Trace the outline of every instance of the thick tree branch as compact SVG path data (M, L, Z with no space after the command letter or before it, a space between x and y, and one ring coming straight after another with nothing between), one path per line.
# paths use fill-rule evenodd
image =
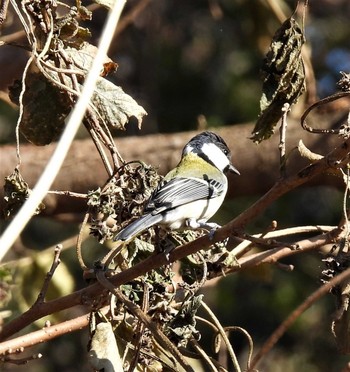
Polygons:
M341 164L341 161L347 161L349 156L350 138L340 146L331 152L327 156L293 175L277 182L265 195L249 208L223 227L217 230L212 238L206 235L187 244L176 248L168 254L156 254L109 279L116 287L128 282L158 267L169 264L196 252L201 249L205 249L214 243L221 241L233 234L235 230L240 230L264 211L272 202L285 193L311 180L315 177ZM99 297L104 298L103 289L98 282L88 287L61 298L40 304L29 310L16 319L4 326L0 337L2 341L34 321L46 315L81 304L88 304ZM302 252L304 243L307 245L306 249L312 249L333 241L340 235L342 231L338 228L320 237L297 243L300 249L294 251L289 248L279 248L256 255L241 258L239 262L243 268L254 266L262 262L274 262L282 257Z
M216 130L227 142L233 153L233 161L243 176L239 177L233 176L230 180L230 187L228 197L243 195L263 194L271 187L279 176L279 155L278 148L279 138L278 133L268 141L255 146L249 138L254 124L244 124L221 128ZM103 185L107 179L107 175L96 150L90 139L75 141L59 174L52 187L53 190L68 190L72 192L84 193ZM197 132L188 132L172 134L159 134L140 137L130 137L116 139L118 149L126 161L135 160L140 160L158 167L160 173L164 174L176 165L179 160L183 145ZM20 170L29 187L33 187L52 153L55 145L43 147L38 147L31 145L21 145L22 164ZM321 136L313 135L302 130L299 123L289 119L287 154L296 147L301 137L308 148L317 153L325 154L341 142L336 136ZM85 212L85 200L64 195L55 195L49 194L45 200L46 208L43 214L52 215L60 213L78 213ZM0 157L2 165L0 169L0 180L12 172L17 163L15 145L0 146ZM287 168L288 173L292 173L307 163L294 151L291 155ZM321 184L330 183L334 184L338 181L333 177L324 177L313 181ZM3 189L0 187L0 209L3 209Z
M272 188L261 198L249 208L223 227L217 230L212 240L206 235L192 242L176 248L168 254L159 254L152 256L127 270L121 272L110 278L111 283L116 286L129 282L135 278L163 265L167 265L199 250L208 248L212 244L223 240L238 230L242 230L245 226L259 215L275 200L287 192L313 179L317 176L341 166L343 162L348 162L350 145L350 138L322 159L283 179L278 180ZM16 319L4 325L0 338L2 340L17 332L41 317L81 304L90 305L99 298L104 299L103 288L98 282L88 287L58 299L38 304L33 307ZM263 262L274 262L283 257L302 252L304 244L306 249L312 249L337 239L341 232L338 228L320 237L297 243L301 249L293 251L289 248L277 248L259 254L241 258L239 262L242 268L254 266Z
M15 333L24 328L33 322L47 315L81 304L91 304L94 298L102 297L103 289L100 283L96 283L88 287L58 299L38 304L37 306L33 307L14 320L4 325L0 338L3 341ZM332 243L337 241L343 231L343 228L336 228L330 232L297 242L298 250L292 250L288 247L281 247L262 252L238 259L238 265L220 275L227 274L244 269L257 266L263 263L276 263L279 259L311 250L316 249L326 244ZM88 322L88 314L76 318L56 325L48 327L21 337L0 343L0 355L6 352L10 349L16 349L20 347L25 347L40 343L67 333L81 329L87 326ZM167 256L161 253L151 257L129 269L110 278L110 283L117 287L151 270L184 257L183 246L177 248ZM205 236L187 244L187 248L204 249L210 246L213 242ZM199 243L203 241L203 245Z

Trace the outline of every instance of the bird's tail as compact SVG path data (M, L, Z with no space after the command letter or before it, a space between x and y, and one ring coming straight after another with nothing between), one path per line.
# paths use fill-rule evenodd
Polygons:
M141 217L133 222L127 226L116 235L113 240L116 241L126 241L131 239L136 236L143 231L160 222L163 218L161 214L151 215L153 214L149 213Z

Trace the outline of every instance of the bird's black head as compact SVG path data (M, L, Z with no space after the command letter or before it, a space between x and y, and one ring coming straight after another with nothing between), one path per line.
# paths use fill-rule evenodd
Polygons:
M231 153L226 143L221 136L213 132L209 131L205 131L197 135L190 140L186 145L183 151L182 157L190 152L194 153L201 157L206 161L213 165L217 168L224 172L229 171L239 174L238 170L231 164Z

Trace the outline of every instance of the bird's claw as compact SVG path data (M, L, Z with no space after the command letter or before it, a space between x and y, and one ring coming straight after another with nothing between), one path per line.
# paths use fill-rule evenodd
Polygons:
M209 233L208 233L210 241L211 240L213 240L216 230L221 227L221 226L215 223L210 223L209 227L210 227Z

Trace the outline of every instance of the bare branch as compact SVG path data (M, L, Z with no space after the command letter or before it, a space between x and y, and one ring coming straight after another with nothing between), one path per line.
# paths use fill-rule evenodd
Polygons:
M203 300L202 305L202 306L208 314L217 328L218 332L224 341L228 351L235 370L235 371L240 372L241 370L236 356L231 344L230 343L224 329L215 315L211 310L205 303Z
M235 230L242 230L245 225L253 220L259 215L274 201L280 196L320 174L334 167L339 167L343 161L347 161L349 151L350 139L325 157L301 170L296 174L279 181L261 198L249 208L223 227L217 230L212 238L206 235L175 249L167 255L159 254L152 256L130 268L121 272L109 279L113 285L118 286L146 273L151 270L173 262L198 251L210 247L213 243L225 240L228 236L233 235ZM5 339L34 321L46 315L77 305L85 303L88 298L91 302L96 296L101 296L101 286L97 283L84 289L58 299L44 303L37 307L35 311L29 310L16 319L4 326L0 339ZM283 257L300 253L306 250L315 249L337 239L342 231L339 227L328 233L298 242L298 250L287 248L276 248L247 257L243 257L239 261L241 269L258 265L264 262L275 262ZM238 271L236 267L229 271Z
M51 268L50 269L48 273L46 274L42 289L41 290L36 301L33 305L33 307L37 306L44 301L49 285L50 282L53 276L55 271L60 263L60 259L59 257L62 249L62 245L57 245L55 248L54 253L54 257Z
M271 335L266 341L260 350L255 356L248 371L254 371L256 366L260 361L273 347L287 330L302 313L323 296L327 294L334 286L339 284L350 277L350 268L333 278L327 283L323 285L317 290L313 293L300 305L291 313Z
M2 357L0 357L0 361L17 365L22 365L26 364L30 361L40 359L42 358L42 354L38 353L39 354L34 354L30 356L22 358L11 358L10 356L6 355Z
M271 150L278 147L279 139L278 135L256 146L248 139L251 129L251 124L224 127L216 131L226 140L233 153L233 159L238 168L242 170L242 177L230 177L228 194L229 198L245 195L261 195L265 193L279 176L279 152ZM87 190L92 190L102 186L106 181L107 175L95 146L90 139L74 141L66 160L52 187L53 190L68 190L73 192L86 194ZM193 136L194 132L171 134L159 134L139 137L138 136L114 139L118 144L118 150L124 155L125 161L141 159L146 163L159 167L159 173L164 174L174 167L179 162L179 155L184 144ZM22 159L21 174L31 188L40 176L48 160L51 156L55 144L39 148L36 146L21 144L21 151ZM288 146L296 147L301 137L304 143L316 153L323 154L340 144L340 140L335 136L329 136L319 141L316 136L302 130L296 121L290 118L288 129ZM81 199L49 194L44 201L46 208L42 215L54 216L60 213L86 213L86 203ZM17 163L15 146L11 145L0 146L0 156L2 163L0 170L0 178L3 179L13 172L13 168ZM288 170L290 174L299 170L305 165L305 160L295 151L289 158ZM335 177L314 177L313 184L332 185L342 188L342 180ZM0 188L0 209L4 209L3 188Z
M327 244L334 243L340 240L343 232L343 228L338 227L333 230L325 234L320 235L307 239L302 240L295 243L299 248L292 250L288 247L283 247L271 249L267 251L257 253L246 257L242 257L239 261L240 269L257 266L263 263L275 263L279 260L286 257L297 254L303 253L306 251L314 250L319 248ZM234 268L229 270L229 272L236 271L238 270Z
M10 354L15 353L17 349L29 347L37 344L42 343L60 336L66 334L79 330L87 326L89 321L89 312L81 316L61 323L56 325L52 325L44 328L40 330L9 340L0 344L0 355L5 353ZM103 312L103 309L99 310Z

